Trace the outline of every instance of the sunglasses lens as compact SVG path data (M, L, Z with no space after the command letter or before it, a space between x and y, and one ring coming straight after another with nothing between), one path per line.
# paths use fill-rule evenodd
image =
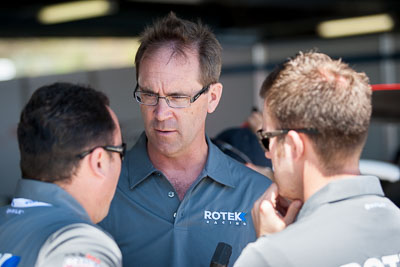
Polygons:
M269 151L269 138L262 138L261 141L263 145L265 150Z
M125 156L126 150L126 144L124 143L123 142L122 147L123 149L121 153L120 154L122 162L123 161Z

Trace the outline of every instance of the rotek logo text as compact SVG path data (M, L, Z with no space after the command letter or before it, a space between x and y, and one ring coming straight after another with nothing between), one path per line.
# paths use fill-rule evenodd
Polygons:
M246 213L244 212L237 212L217 211L209 211L205 210L204 213L204 218L207 224L213 224L234 225L247 225L247 222L245 217Z

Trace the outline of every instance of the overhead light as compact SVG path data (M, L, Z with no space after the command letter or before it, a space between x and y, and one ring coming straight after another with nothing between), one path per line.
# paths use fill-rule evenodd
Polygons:
M200 4L204 1L202 0L130 0L128 1L135 2L139 2L154 3L171 4L180 4L191 5Z
M386 14L377 14L379 15L374 15L359 17L326 21L321 23L317 27L317 31L320 36L324 38L331 38L348 36L389 31L393 29L394 25L393 19L390 15Z
M16 75L16 68L14 62L9 59L5 58L0 58L0 81L10 80L13 79Z
M77 1L65 3L50 5L43 8L39 11L38 16L39 21L43 24L52 24L70 21L90 18L107 15L111 14L115 9L115 5L111 1L101 0L89 0L85 1Z

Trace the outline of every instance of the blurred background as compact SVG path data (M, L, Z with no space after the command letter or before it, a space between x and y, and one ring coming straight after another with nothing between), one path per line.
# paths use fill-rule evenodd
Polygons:
M391 84L400 82L400 1L396 0L227 0L182 0L58 1L3 1L0 10L0 203L6 203L14 190L16 182L20 177L18 148L16 136L16 129L20 112L34 90L43 85L58 81L67 81L87 84L108 94L112 107L119 117L125 141L131 146L143 129L139 107L131 96L136 82L133 62L138 45L137 35L156 19L173 11L182 18L193 20L200 19L212 28L223 47L223 66L221 78L224 88L222 99L216 112L210 115L207 122L207 133L211 138L227 128L240 126L249 115L253 107L262 107L258 93L261 83L274 66L301 50L317 49L335 58L341 58L357 70L366 72L372 84ZM400 141L400 91L384 89L374 92L374 111L368 139L362 158L388 163L398 161L398 152Z

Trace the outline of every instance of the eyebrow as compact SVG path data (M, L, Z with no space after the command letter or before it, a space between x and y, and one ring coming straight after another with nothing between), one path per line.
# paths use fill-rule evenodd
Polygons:
M142 86L138 84L138 86L139 90L146 93L150 93L153 94L158 95L158 94L151 90L151 89L143 87ZM169 96L190 96L181 92L173 92L173 93L166 95Z

